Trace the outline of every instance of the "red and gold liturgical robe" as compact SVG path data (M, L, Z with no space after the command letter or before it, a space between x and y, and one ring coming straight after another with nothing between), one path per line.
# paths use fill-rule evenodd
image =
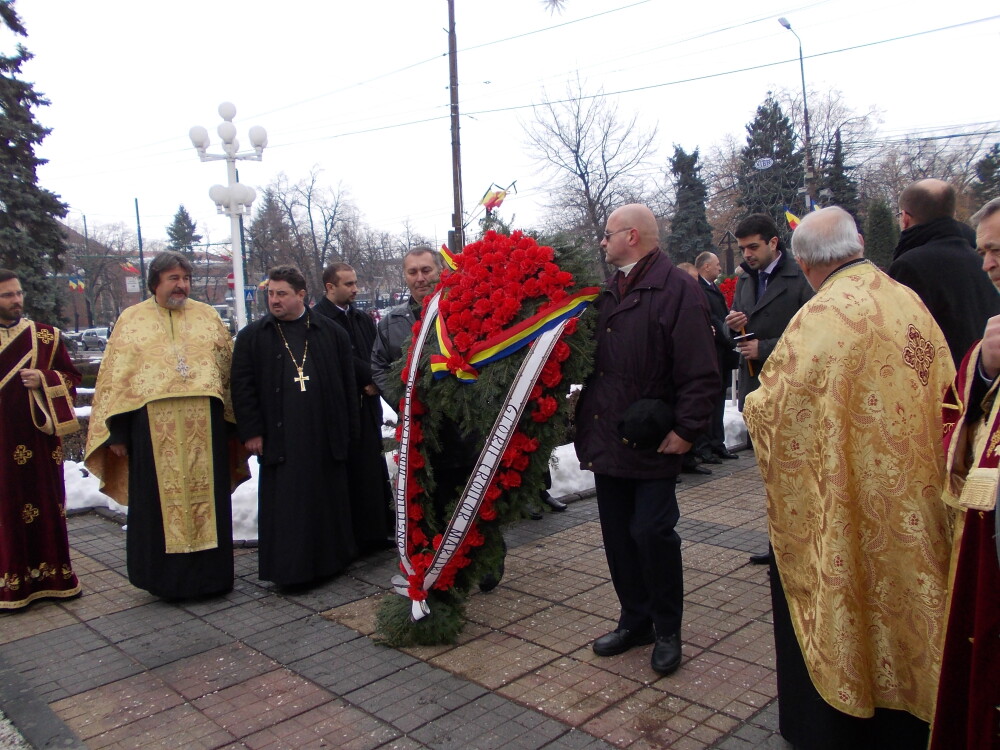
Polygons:
M80 593L80 586L71 566L65 514L65 494L61 437L79 428L73 410L74 389L81 377L71 361L57 328L23 319L9 328L0 327L0 418L4 422L0 434L0 609L23 608L35 599L72 597ZM44 383L40 389L26 389L18 373L24 369L39 369Z

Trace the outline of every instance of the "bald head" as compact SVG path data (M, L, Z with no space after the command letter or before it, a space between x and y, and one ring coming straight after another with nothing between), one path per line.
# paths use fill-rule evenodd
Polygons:
M941 218L953 218L956 207L956 191L952 185L940 179L929 178L914 182L905 188L900 195L899 208L902 213L901 220L904 229L914 226L925 224Z
M658 246L659 234L655 217L649 208L641 204L628 204L617 209L609 216L606 227L605 238L601 243L606 252L608 262L618 267L626 266L635 262Z

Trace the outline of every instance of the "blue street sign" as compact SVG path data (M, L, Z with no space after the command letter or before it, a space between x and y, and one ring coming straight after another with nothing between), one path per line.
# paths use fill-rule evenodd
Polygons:
M248 287L244 289L244 296L246 302L254 302L256 290L252 287Z

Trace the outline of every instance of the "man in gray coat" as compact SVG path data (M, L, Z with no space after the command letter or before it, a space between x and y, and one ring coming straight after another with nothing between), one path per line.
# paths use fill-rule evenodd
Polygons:
M793 316L814 294L798 265L785 249L774 221L766 214L751 214L741 221L734 232L745 261L740 265L744 272L737 283L732 310L724 321L736 336L747 335L737 343L741 355L738 378L739 404L741 411L747 395L758 388L760 371ZM764 565L770 563L772 556L770 548L767 553L749 556L750 563Z
M407 251L403 258L403 276L411 297L405 302L391 309L378 323L376 336L371 353L371 367L373 381L387 402L395 409L403 387L398 383L390 383L388 375L392 365L404 355L403 346L411 336L412 328L422 309L424 299L435 287L440 279L441 269L439 255L430 246L417 246Z

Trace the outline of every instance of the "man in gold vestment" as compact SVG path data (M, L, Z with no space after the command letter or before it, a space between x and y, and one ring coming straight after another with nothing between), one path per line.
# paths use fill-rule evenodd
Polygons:
M917 296L866 261L853 217L835 206L808 215L792 235L792 250L815 295L794 317L762 370L760 388L748 396L743 414L755 445L768 499L769 531L775 558L771 571L781 734L797 748L925 748L940 670L950 549L947 509L940 501L945 481L939 401L955 372L944 335Z
M188 299L192 265L181 253L164 252L149 265L148 287L154 296L123 311L108 342L96 386L85 457L86 466L101 479L101 490L120 504L129 506L126 549L129 580L136 586L168 600L228 593L233 584L231 493L236 484L249 476L245 454L227 423L234 423L229 386L232 341L218 313L211 306Z

